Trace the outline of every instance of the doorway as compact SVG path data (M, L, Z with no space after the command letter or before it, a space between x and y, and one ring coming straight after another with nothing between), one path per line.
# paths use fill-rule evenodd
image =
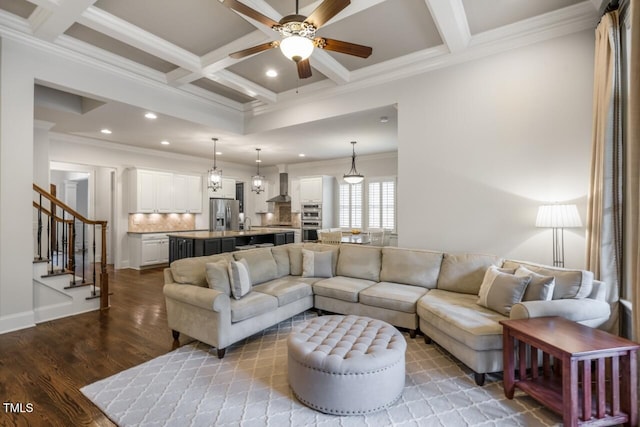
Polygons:
M107 221L106 235L107 243L107 251L106 255L108 264L114 264L117 248L114 243L114 238L113 234L115 214L115 168L101 167L66 163L51 161L50 166L50 182L57 186L57 197L86 218L90 219ZM95 258L93 253L94 237L93 227L89 226L83 227L77 223L76 250L82 252L83 250L87 252L89 262L100 262L102 258L100 236L100 230L96 227L95 238Z

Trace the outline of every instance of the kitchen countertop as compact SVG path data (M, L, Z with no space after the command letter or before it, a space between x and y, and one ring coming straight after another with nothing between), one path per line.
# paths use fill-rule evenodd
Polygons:
M170 232L166 234L170 237L178 237L194 239L209 239L227 237L235 237L250 236L265 235L284 232L282 228L261 228L258 230L253 229L250 231L220 231L214 232L206 231L182 232L176 233Z
M156 231L145 231L141 232L133 231L127 231L127 233L133 235L154 234L170 234L189 233L205 231L209 231L206 229L195 229L193 230L178 230Z

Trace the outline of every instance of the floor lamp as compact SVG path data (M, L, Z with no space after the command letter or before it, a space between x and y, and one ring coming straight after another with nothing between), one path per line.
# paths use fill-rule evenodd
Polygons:
M536 222L536 227L547 228L551 228L553 237L553 265L557 267L564 267L564 237L563 232L564 228L571 228L582 227L582 225L578 211L575 204L553 204L551 205L543 205L539 207Z

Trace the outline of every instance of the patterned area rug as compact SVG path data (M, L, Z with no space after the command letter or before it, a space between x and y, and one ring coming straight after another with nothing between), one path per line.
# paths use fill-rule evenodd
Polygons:
M543 407L527 396L518 393L512 401L505 398L499 376L489 376L484 387L475 386L471 371L436 345L426 345L420 337L412 339L405 335L408 344L406 356L406 385L401 399L385 410L364 416L341 417L323 414L304 406L293 395L287 383L287 356L286 339L293 326L316 315L306 313L283 322L227 349L225 359L219 360L210 346L195 342L181 347L165 355L82 388L82 392L119 426L307 426L312 425L331 426L561 426L561 418Z

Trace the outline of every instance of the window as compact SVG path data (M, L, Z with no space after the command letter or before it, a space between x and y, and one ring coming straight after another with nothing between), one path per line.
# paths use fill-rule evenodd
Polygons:
M383 228L389 230L395 230L395 206L396 202L395 193L395 178L371 180L368 185L368 228Z
M339 226L342 228L362 228L363 206L363 187L362 183L354 184L341 183L340 186L340 193L339 198L340 202L339 217Z

